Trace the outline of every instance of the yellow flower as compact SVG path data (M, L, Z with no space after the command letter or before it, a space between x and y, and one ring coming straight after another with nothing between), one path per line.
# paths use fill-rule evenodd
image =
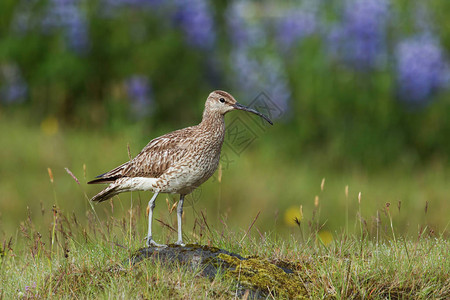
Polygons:
M302 206L300 206L300 210L298 206L291 206L285 211L284 216L284 220L286 225L292 227L297 226L297 224L296 220L301 221L303 217L302 208Z
M40 126L43 133L48 136L52 136L55 135L58 131L58 120L54 117L48 117L42 121Z
M332 242L333 238L332 234L329 231L323 230L318 233L318 239L320 239L322 243L326 246L330 244Z

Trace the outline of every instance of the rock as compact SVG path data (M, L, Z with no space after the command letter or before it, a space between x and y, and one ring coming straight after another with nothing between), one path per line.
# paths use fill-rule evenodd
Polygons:
M276 263L272 263L264 259L256 257L245 258L240 255L221 249L213 247L189 244L184 247L172 244L165 247L152 247L142 248L136 251L128 260L123 263L126 265L134 265L145 259L159 260L165 262L177 262L181 264L189 266L196 270L201 269L201 274L206 277L213 279L219 270L225 272L225 276L229 276L239 282L238 294L243 295L248 288L252 293L248 296L253 299L261 298L265 298L271 293L278 296L287 297L291 299L304 299L308 295L301 278L305 278L297 270L289 268L296 264L281 261Z
M215 277L219 267L227 264L219 258L219 254L223 254L228 256L237 258L239 260L246 260L242 256L217 248L213 247L190 244L183 247L175 244L171 244L166 247L152 247L142 248L136 251L129 260L124 263L126 265L133 265L145 259L157 259L166 262L178 262L184 265L189 265L193 268L198 269L203 267L202 275L212 279Z

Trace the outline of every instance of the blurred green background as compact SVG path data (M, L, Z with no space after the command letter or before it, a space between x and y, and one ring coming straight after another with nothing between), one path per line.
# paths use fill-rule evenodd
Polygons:
M42 209L49 211L55 203L62 211L83 216L90 207L88 199L100 190L100 186L86 186L87 181L129 159L128 146L133 157L152 139L169 131L196 124L200 121L205 99L212 90L221 89L230 92L241 103L252 106L272 117L275 123L272 127L261 126L258 120L241 112L231 112L226 118L228 128L221 164L221 171L189 197L185 213L188 230L203 211L212 227L230 226L246 229L259 212L255 225L258 230L283 234L297 233L294 217L310 228L314 224L331 233L343 230L353 231L360 216L370 231L380 224L387 228L389 212L398 231L415 235L420 228L427 228L431 233L448 231L449 215L450 85L450 2L446 0L415 1L399 0L286 1L281 3L268 1L140 0L1 0L0 8L0 229L3 236L15 235L29 208L38 225ZM145 206L152 193L122 194L115 202L114 216L124 216L132 203ZM160 196L156 210L161 219L174 223L174 216L168 214L164 196ZM101 219L110 204L95 205ZM63 169L68 168L78 178L79 184ZM176 201L176 196L168 195L169 203Z

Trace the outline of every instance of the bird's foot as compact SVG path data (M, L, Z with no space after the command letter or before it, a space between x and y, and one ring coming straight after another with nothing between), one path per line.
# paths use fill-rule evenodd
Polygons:
M182 240L179 240L175 242L175 245L178 245L182 247L185 247L185 245Z
M151 236L149 237L144 238L146 239L146 246L148 247L152 246L157 247L167 247L167 245L161 244L156 243L152 238Z

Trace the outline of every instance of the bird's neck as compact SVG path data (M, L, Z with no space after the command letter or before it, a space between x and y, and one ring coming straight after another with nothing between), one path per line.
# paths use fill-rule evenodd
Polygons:
M225 126L224 115L220 114L221 113L211 111L207 109L205 109L203 113L203 117L201 123L198 125L203 128L207 131L219 132L224 133L225 131Z

